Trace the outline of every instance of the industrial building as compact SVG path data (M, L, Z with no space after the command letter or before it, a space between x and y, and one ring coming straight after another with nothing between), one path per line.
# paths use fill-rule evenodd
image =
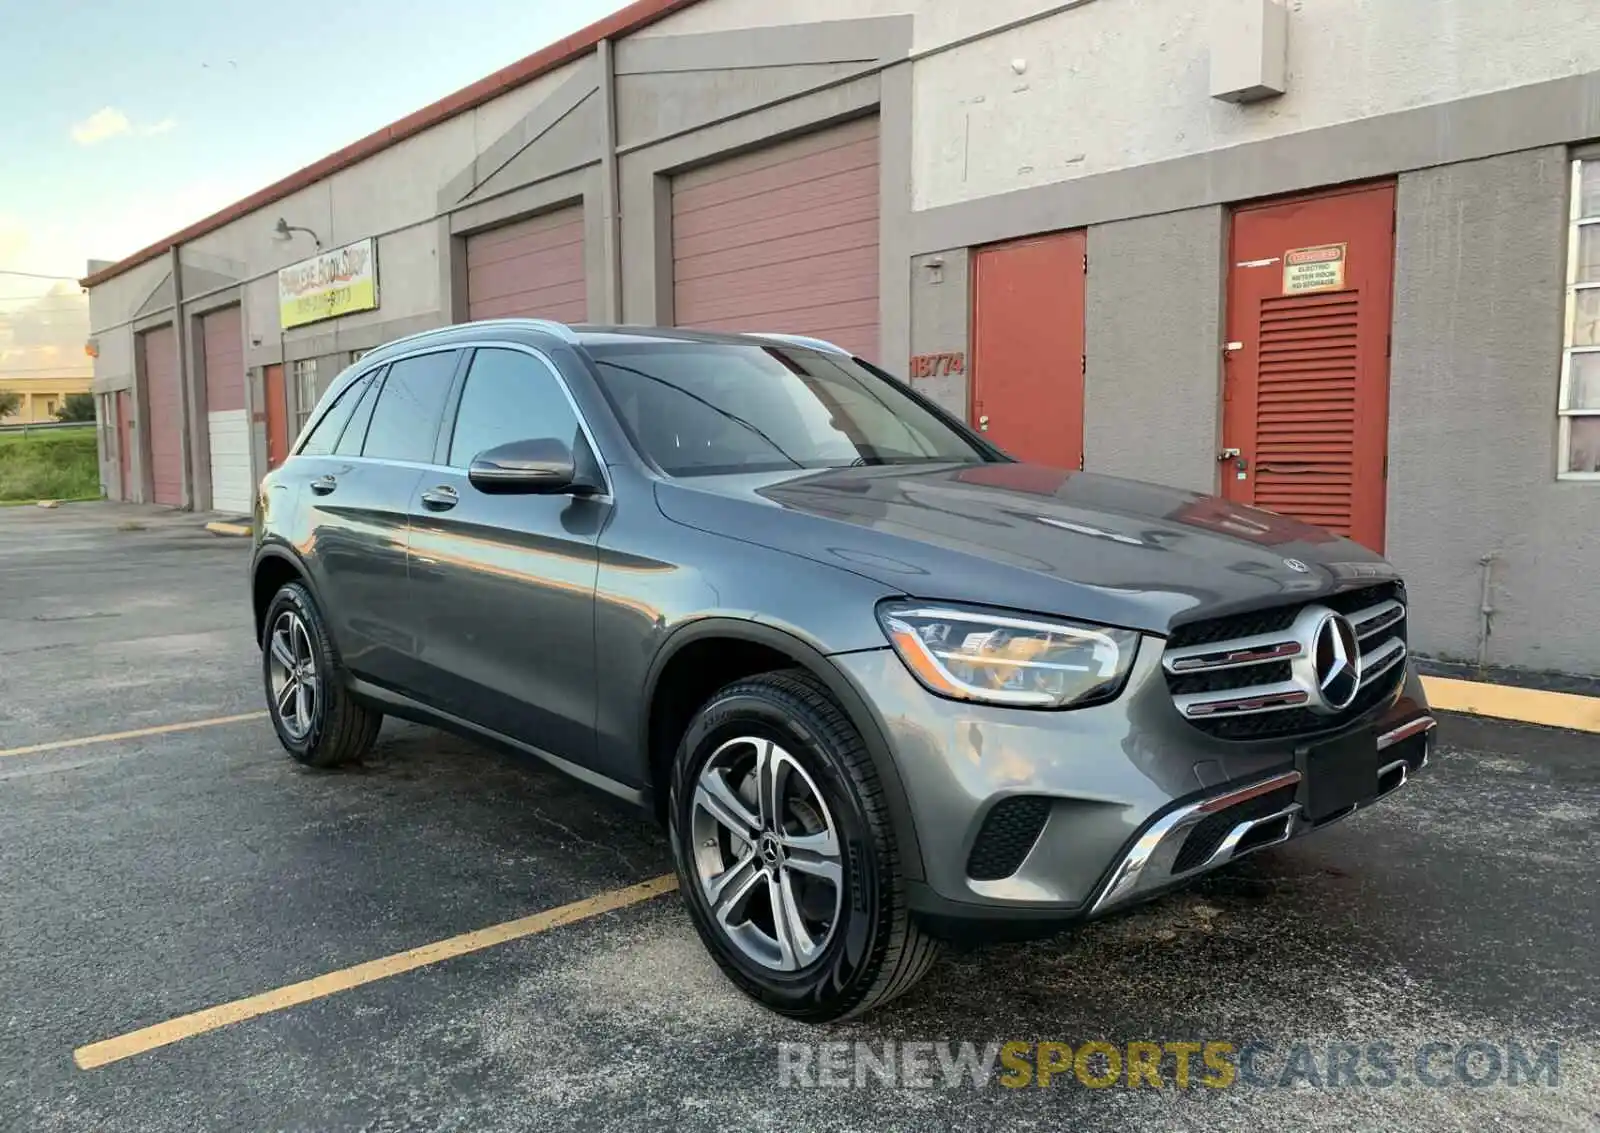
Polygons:
M1072 0L643 0L115 264L93 263L88 279L105 485L112 497L241 513L331 378L361 352L399 335L460 320L509 315L814 333L881 361L1018 455L1063 469L1039 488L1070 501L1072 469L1185 485L1311 520L1386 552L1409 576L1414 650L1435 658L1574 674L1600 674L1600 301L1600 120L1600 35L1590 0ZM1270 516L1247 535L1273 539Z

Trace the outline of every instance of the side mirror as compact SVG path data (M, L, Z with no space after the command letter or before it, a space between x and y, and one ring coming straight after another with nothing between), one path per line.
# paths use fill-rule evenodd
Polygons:
M473 458L468 471L469 482L481 491L493 494L555 494L568 492L579 486L573 453L567 444L556 438L539 438L512 442L486 450Z

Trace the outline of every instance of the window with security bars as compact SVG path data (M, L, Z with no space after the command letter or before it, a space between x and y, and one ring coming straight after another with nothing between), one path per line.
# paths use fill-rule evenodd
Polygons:
M1573 161L1565 342L1560 389L1560 477L1600 481L1600 159Z
M317 386L317 359L296 360L292 365L292 375L296 397L296 433L303 429L305 424L316 404L319 394Z

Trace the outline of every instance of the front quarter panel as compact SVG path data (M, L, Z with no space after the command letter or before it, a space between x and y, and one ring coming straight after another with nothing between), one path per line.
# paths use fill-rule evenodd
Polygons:
M884 647L885 641L874 615L875 604L891 592L882 584L805 559L673 523L656 509L647 483L624 477L618 485L616 515L601 539L595 610L596 640L601 680L597 724L601 770L635 785L649 786L648 754L640 741L646 731L652 675L674 635L697 622L715 618L761 626L820 655Z

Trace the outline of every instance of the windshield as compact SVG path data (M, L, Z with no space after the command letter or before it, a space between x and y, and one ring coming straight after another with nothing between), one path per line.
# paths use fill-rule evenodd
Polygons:
M905 463L980 463L992 459L969 439L911 398L897 383L848 358L805 349L774 345L678 342L591 346L603 387L644 453L669 475L684 476Z

